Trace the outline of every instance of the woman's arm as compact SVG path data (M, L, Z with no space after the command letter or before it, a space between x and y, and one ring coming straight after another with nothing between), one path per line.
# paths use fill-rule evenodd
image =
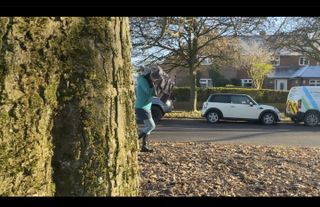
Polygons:
M139 83L141 86L142 91L146 94L150 94L150 90L153 90L153 88L150 88L150 85L148 81L145 77L141 77L139 80Z

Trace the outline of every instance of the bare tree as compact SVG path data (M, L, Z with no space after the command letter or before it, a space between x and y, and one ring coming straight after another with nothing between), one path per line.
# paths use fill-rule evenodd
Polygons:
M240 34L248 34L256 30L263 22L265 18L229 17L133 17L131 20L131 27L134 51L133 54L142 58L138 63L149 64L159 63L164 61L171 69L178 67L187 68L191 83L191 94L190 99L191 105L191 109L195 111L197 98L196 87L196 75L200 65L204 61L208 58L215 60L226 58L223 53L218 42L226 38L231 38ZM204 52L210 47L210 52Z
M280 23L271 36L270 34L269 41L271 45L272 43L273 48L280 50L283 49L289 50L295 52L297 52L315 60L320 61L320 17L288 17L280 20L279 19Z
M258 89L261 89L263 85L263 82L267 74L272 70L272 65L269 63L272 61L273 57L273 52L271 52L269 48L268 48L261 42L254 41L250 41L240 45L241 48L240 51L239 57L237 63L236 63L238 68L244 69L247 73L252 79L254 87Z

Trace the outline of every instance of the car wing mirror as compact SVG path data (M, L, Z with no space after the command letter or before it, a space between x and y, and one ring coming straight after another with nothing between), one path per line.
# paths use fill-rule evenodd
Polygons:
M248 104L252 107L254 105L253 102L251 102Z

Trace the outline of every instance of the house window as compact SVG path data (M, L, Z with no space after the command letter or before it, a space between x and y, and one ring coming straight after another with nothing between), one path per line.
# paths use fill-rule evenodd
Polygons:
M312 86L320 86L320 80L309 80L309 85Z
M211 87L212 85L212 79L200 79L199 82L201 87Z
M299 65L309 65L309 59L308 59L305 57L300 57L299 60Z
M272 65L275 66L280 66L280 56L276 56L272 62Z
M252 79L241 79L241 86L244 87L252 87Z

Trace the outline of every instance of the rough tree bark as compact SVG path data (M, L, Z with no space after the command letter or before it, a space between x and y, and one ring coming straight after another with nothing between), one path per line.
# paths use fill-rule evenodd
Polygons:
M195 111L197 111L197 90L196 85L197 87L197 82L196 71L189 69L193 72L190 72L190 84L191 82L190 89L190 110Z
M1 18L0 35L1 33L0 68L0 146L0 195L37 195L42 196L54 194L54 187L51 177L52 173L51 162L51 158L53 154L51 133L53 112L56 105L56 92L60 68L59 61L54 54L57 45L51 46L52 41L52 36L58 30L59 24L47 18Z
M128 19L119 17L111 18L102 17L96 18L92 17L42 18L10 17L12 18L1 18L0 35L0 65L0 161L2 166L0 170L0 195L55 195L62 196L66 195L77 196L129 196L138 194L138 180L139 174L137 158L137 150L138 146L134 113L134 91L131 73L130 56L131 45L129 36Z

